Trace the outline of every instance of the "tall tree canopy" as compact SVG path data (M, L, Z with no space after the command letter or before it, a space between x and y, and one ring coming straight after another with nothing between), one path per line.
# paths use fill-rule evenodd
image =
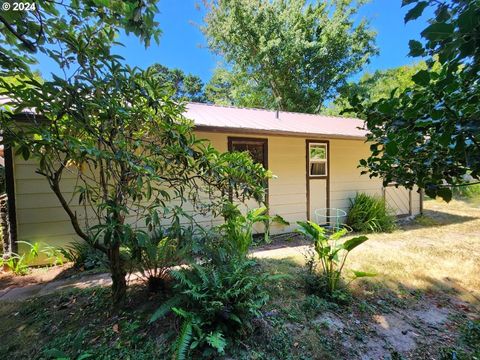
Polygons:
M372 104L357 97L351 99L354 109L366 122L370 135L372 155L361 163L370 171L372 176L382 177L386 183L393 181L411 188L416 184L425 189L427 195L432 197L439 196L448 201L451 199L451 186L464 186L467 178L473 178L480 181L480 5L478 0L437 1L403 0L403 5L411 7L404 20L409 21L419 18L426 7L434 7L434 15L429 24L421 33L422 41L410 40L410 56L426 58L427 69L422 69L411 77L415 85Z
M319 111L325 100L330 98L340 86L344 84L347 78L361 69L377 51L374 44L375 33L369 29L368 21L354 18L363 1L339 0L309 2L305 0L274 0L270 1L256 0L213 0L207 2L208 11L206 15L203 30L207 38L210 49L224 57L235 81L229 82L237 89L230 92L235 102L239 102L243 94L242 87L247 86L256 94L252 101L255 105L267 108L314 113Z
M273 105L267 103L269 90L266 88L259 88L258 84L244 73L233 72L228 70L224 67L217 67L212 77L205 87L205 97L208 102L214 103L220 105L228 105L253 108L268 108Z
M152 67L158 77L172 88L173 92L173 97L178 100L192 101L197 102L205 102L204 85L203 81L198 76L190 74L185 74L185 72L178 68L170 69L160 64L154 64Z
M339 89L339 93L326 110L326 113L333 115L347 115L356 116L355 112L347 112L351 107L348 99L355 96L361 97L364 103L372 103L384 98L388 98L394 90L401 92L415 85L411 77L420 70L427 68L426 63L422 61L412 65L406 65L395 68L384 70L378 70L373 73L365 73L358 82L349 82Z

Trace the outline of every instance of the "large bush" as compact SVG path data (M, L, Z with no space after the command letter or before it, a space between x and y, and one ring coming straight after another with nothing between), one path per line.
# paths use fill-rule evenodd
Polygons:
M367 233L376 232L392 232L395 228L395 217L390 213L386 203L383 199L362 193L357 193L354 199L350 199L350 208L347 215L347 225L351 227L354 231Z
M217 227L204 238L197 255L197 260L188 267L170 272L177 282L174 287L175 295L155 312L150 321L158 320L172 312L181 323L180 330L172 350L175 359L182 359L188 356L195 358L202 356L208 358L223 354L228 345L247 335L252 328L252 319L260 314L260 309L269 298L264 286L265 281L272 280L272 276L259 272L255 262L247 257L249 247L252 242L252 226L257 222L265 220L265 208L256 209L243 216L235 207L229 207L230 211L225 224Z

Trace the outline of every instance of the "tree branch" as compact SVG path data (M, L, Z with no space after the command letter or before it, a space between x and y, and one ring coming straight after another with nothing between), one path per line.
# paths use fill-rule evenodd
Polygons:
M10 24L1 16L0 17L0 22L4 24L5 27L31 51L34 52L37 50L34 44L29 40L25 38L22 34L18 33L14 27Z

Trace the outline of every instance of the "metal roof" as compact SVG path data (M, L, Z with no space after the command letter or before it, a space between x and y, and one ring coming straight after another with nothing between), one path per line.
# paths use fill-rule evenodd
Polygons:
M365 139L367 131L362 129L365 121L359 119L279 111L277 116L277 111L258 109L241 108L197 103L188 103L184 114L186 118L191 119L198 130L205 130L223 132L235 132L265 134L276 134L296 136L317 136L345 138Z

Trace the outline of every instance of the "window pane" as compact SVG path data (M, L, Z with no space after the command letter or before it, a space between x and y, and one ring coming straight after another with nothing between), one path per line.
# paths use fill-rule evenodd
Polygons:
M265 167L267 166L264 162L264 148L263 143L245 142L240 142L236 141L232 143L232 150L234 151L243 152L247 151L255 162L261 164Z
M322 175L326 175L326 162L319 162L317 163L310 163L310 175L314 176L317 175L317 176Z
M324 145L316 145L312 144L311 146L310 144L310 160L326 160L326 146Z

